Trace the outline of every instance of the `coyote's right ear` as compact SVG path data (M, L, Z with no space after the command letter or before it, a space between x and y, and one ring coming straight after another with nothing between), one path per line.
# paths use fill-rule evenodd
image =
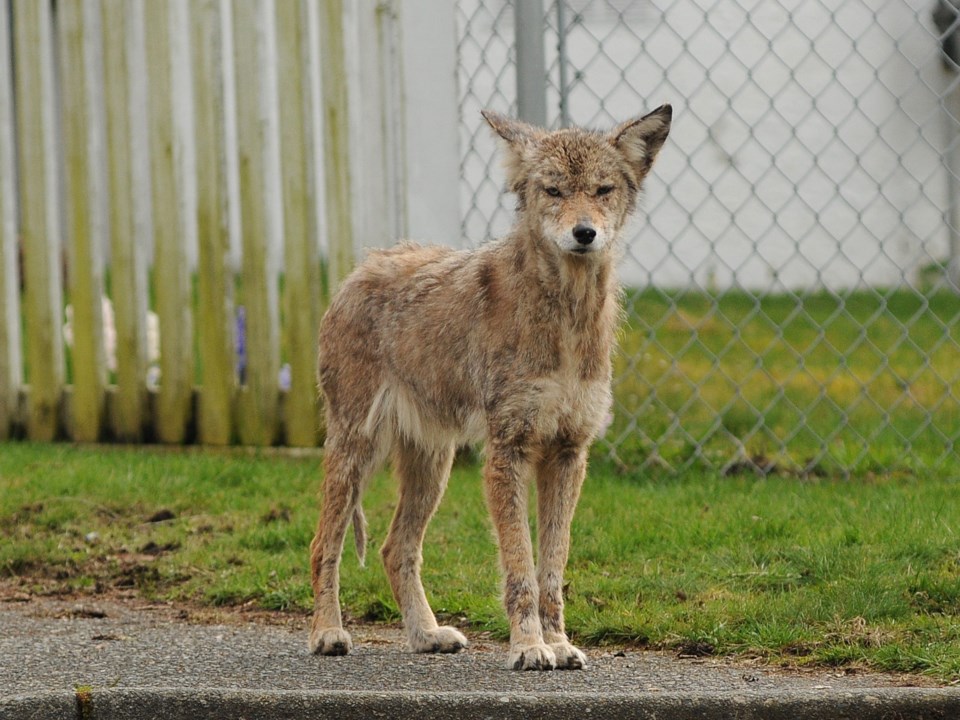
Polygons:
M524 143L534 141L540 134L539 129L524 122L512 119L494 111L485 109L481 111L483 117L494 131L508 143L512 144L518 142Z
M542 135L542 131L535 127L526 123L512 119L491 110L483 110L481 113L494 132L502 138L505 153L504 164L507 178L507 184L510 190L518 193L523 190L517 184L523 174L522 165L527 152Z

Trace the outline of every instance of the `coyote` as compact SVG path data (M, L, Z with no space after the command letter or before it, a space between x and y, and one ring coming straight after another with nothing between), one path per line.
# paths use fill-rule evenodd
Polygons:
M339 565L347 526L352 517L357 552L362 562L367 538L360 498L368 478L391 454L400 489L396 510L381 555L413 652L457 652L468 642L456 628L437 625L420 580L424 532L443 495L458 444L485 441L484 483L504 576L504 602L510 625L510 669L584 668L586 656L569 642L564 626L563 575L568 556L571 521L585 475L589 445L604 425L611 405L611 352L619 316L619 291L615 265L621 253L621 234L644 179L670 130L672 110L665 105L606 134L577 128L549 132L486 110L482 115L503 141L508 188L517 196L516 225L506 237L469 252L407 243L372 253L343 283L320 327L319 381L326 400L327 423L321 515L310 552L315 606L308 646L317 655L345 655L353 646L343 627L339 602ZM532 474L537 488L539 564L535 566L527 510L527 482Z

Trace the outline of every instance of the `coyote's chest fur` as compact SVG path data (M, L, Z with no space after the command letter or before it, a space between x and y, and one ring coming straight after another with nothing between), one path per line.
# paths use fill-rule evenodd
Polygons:
M573 257L571 267L544 267L540 273L516 273L519 262L538 263L535 253L506 244L495 244L471 253L407 244L373 255L349 281L358 287L342 294L363 303L373 335L369 340L379 362L378 385L362 426L370 436L396 433L427 448L487 440L491 433L526 433L532 441L564 435L590 439L598 431L609 408L610 351L616 314L616 288L608 271Z

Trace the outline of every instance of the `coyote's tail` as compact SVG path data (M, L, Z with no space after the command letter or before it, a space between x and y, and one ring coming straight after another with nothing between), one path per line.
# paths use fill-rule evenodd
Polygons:
M359 498L354 506L352 522L354 533L355 546L359 562L361 566L365 566L365 559L367 540L367 522Z

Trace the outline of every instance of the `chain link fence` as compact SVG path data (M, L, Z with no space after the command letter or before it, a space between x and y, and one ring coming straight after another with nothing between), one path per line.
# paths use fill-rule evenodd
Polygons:
M622 270L627 318L616 363L614 416L601 446L627 465L809 474L881 471L955 463L960 429L960 299L957 280L960 249L960 94L956 64L948 56L957 26L957 10L950 0L755 0L545 0L542 26L548 124L606 127L669 101L675 106L672 134L646 185ZM510 225L512 198L505 197L495 143L480 118L480 108L517 114L516 44L523 41L513 5L503 0L458 0L463 236L473 245L503 233Z

